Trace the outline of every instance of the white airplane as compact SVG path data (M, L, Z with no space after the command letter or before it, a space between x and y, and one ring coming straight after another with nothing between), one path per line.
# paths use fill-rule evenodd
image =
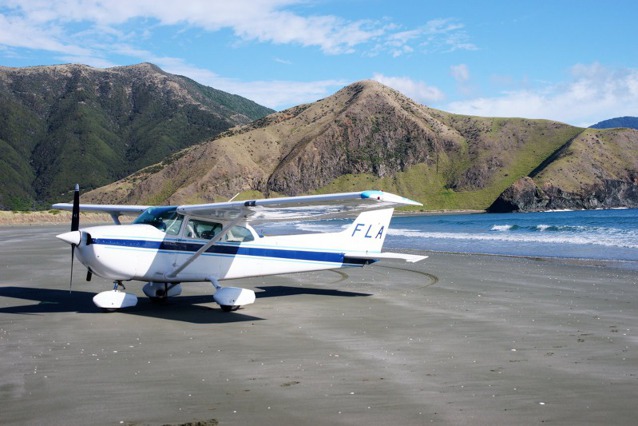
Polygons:
M92 300L99 307L110 311L137 305L137 295L119 290L123 281L147 281L142 290L150 299L159 300L181 294L181 283L210 281L216 290L212 298L227 312L255 302L254 290L235 287L221 287L220 280L361 266L386 258L403 259L409 262L417 262L428 256L381 252L391 218L395 207L422 204L390 193L371 191L176 206L102 205L79 203L79 188L76 184L73 204L55 203L52 208L72 211L71 231L56 236L72 246L71 281L74 256L77 250L77 257L88 270L87 282L93 274L115 281L113 289L99 293ZM250 224L278 221L314 220L340 217L361 212L348 228L339 232L270 236L260 236ZM109 213L116 224L79 229L79 210ZM132 224L120 225L120 215L139 215Z

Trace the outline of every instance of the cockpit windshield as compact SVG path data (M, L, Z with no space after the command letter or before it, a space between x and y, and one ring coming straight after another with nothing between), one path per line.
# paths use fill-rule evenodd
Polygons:
M171 235L178 235L184 217L176 212L177 207L171 206L166 207L150 207L134 220L133 224L148 224L155 227L161 231Z

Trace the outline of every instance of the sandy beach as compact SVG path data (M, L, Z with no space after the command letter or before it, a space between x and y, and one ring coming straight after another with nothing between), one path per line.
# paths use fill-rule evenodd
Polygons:
M362 268L240 280L231 283L256 290L257 303L233 313L223 313L212 300L213 286L205 283L185 285L183 295L164 304L154 304L144 297L139 283L127 283L127 290L141 297L136 308L105 314L92 304L93 294L110 288L112 283L97 277L86 283L83 265L76 261L73 292L69 293L70 249L53 236L68 229L64 226L0 227L0 417L6 425L116 425L211 424L230 425L333 425L337 424L378 425L599 424L634 425L638 414L638 272L621 264L426 252L430 258L415 265L392 260Z

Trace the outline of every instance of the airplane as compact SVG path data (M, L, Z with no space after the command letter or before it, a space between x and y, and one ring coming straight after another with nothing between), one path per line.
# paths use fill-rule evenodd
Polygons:
M183 282L210 282L216 290L212 298L226 313L255 302L255 291L246 288L221 286L220 281L240 278L364 266L382 259L402 259L408 262L422 261L426 256L381 251L395 207L423 205L418 202L390 193L372 190L357 192L235 201L190 205L166 206L79 204L79 185L75 185L73 203L53 203L52 208L72 211L71 230L56 237L71 245L71 287L73 278L73 263L75 255L87 269L86 281L90 281L93 274L113 281L113 289L99 293L92 299L96 306L104 310L115 310L135 306L139 300L135 294L125 292L124 281L143 281L143 293L156 302L181 295ZM334 232L263 236L252 225L282 221L317 220L353 216L356 212L357 217L346 229ZM108 213L115 224L79 228L79 211ZM124 215L138 215L131 224L122 224L119 218Z

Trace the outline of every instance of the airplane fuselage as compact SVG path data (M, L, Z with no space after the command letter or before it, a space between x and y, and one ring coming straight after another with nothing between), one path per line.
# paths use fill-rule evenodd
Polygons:
M123 281L134 280L171 283L205 281L212 277L219 280L338 268L346 266L361 266L371 262L345 255L365 246L365 253L380 252L387 224L392 212L388 210L383 221L361 219L345 230L331 233L261 236L248 224L231 224L193 218L188 216L173 215L168 223L159 224L148 218L142 223L127 225L96 226L80 230L80 240L77 246L77 257L94 274L109 279ZM223 238L212 242L218 233L220 238L224 229ZM189 267L179 268L190 260Z

